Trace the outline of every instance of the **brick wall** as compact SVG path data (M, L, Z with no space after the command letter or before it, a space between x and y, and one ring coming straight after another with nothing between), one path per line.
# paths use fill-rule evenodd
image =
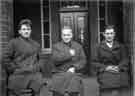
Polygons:
M134 80L135 76L135 64L134 66L135 62L135 26L134 28L135 24L135 1L133 0L123 0L124 3L123 8L124 10L123 11L124 17L123 15L124 25L124 41L126 44L128 48L130 60L131 67L130 65L131 70L130 68L131 72L131 77L132 81L131 79L131 84L134 84L134 89L135 87L135 83L133 83L135 79ZM135 89L133 90L134 92L135 95Z
M133 36L132 34L133 38L133 42L132 40L133 48L133 54L132 58L133 66L133 78L134 76L133 82L135 79L135 26L134 28L135 24L135 2L132 3L134 3L133 6L133 27L132 25L133 29ZM135 82L134 84L134 90L133 91L135 96Z
M0 0L0 89L1 87L0 92L0 96L6 96L6 91L7 83L6 79L7 77L6 72L3 67L2 65L4 65L3 59L4 61L4 55L6 55L5 52L6 54L6 50L7 44L11 36L12 38L13 34L13 0Z

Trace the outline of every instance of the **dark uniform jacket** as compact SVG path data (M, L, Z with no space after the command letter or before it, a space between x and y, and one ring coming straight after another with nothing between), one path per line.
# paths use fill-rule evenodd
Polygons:
M26 39L22 37L18 37L18 38L13 39L9 42L8 47L7 58L6 56L7 63L6 65L8 70L10 73L8 85L10 89L15 89L16 93L17 91L17 90L28 87L28 85L32 84L31 88L32 86L36 86L32 88L35 89L40 89L37 87L40 87L41 79L42 76L39 72L38 74L40 67L39 59L40 45L38 43L31 39ZM36 81L33 83L31 82ZM33 85L34 84L36 85Z
M65 91L72 92L79 92L82 85L81 84L81 80L79 75L78 77L76 73L67 72L68 69L72 67L75 67L76 70L78 70L84 67L85 63L86 63L86 59L82 46L78 43L74 41L72 41L68 44L66 44L62 41L60 42L59 42L53 45L52 56L52 62L54 65L53 73L54 73L53 77L53 81L52 86L54 87L51 89L59 92L62 94L64 94ZM75 54L76 54L75 56L71 56L69 52L69 51L71 48L75 50Z
M31 39L26 39L22 37L18 37L20 38L16 38L10 41L8 46L8 50L9 49L7 54L8 66L7 66L10 72L11 70L14 73L20 72L21 71L25 71L30 70L28 71L33 71L32 68L33 67L38 66L39 64L39 59L40 45L36 42Z
M93 65L96 66L98 79L99 83L101 88L114 88L123 87L127 87L129 82L128 81L129 77L128 79L128 62L129 64L128 59L127 51L124 46L124 45L121 44L116 41L115 40L112 48L109 48L105 42L105 41L101 42L97 47L96 54ZM110 65L115 65L119 67L120 71L119 73L111 72L105 71L105 68Z
M86 62L86 57L82 47L80 44L74 41L70 42L70 44L66 44L62 41L58 43L57 43L53 46L52 59L55 66L57 72L60 71L67 71L70 67L74 67L78 70L84 67L84 66ZM75 56L71 56L69 52L69 51L71 48L75 50L75 54L76 54Z

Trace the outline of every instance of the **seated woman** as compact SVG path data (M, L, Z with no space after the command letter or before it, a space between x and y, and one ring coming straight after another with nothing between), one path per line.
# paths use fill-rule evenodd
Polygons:
M61 38L62 36L62 41L59 42L53 45L52 56L52 58L51 58L54 65L53 76L51 89L53 92L53 96L64 96L64 94L68 94L70 96L77 96L82 93L79 92L82 90L83 86L81 78L79 75L79 73L77 71L82 68L83 68L86 62L86 57L83 50L82 46L78 43L72 40L73 35L72 31L73 30L68 27L66 27L62 29Z
M30 20L28 19L24 19L20 21L19 26L19 31L20 36L11 40L8 45L8 49L7 56L6 58L8 62L6 66L7 66L8 70L8 71L10 74L8 82L8 87L12 92L18 96L20 96L21 92L21 90L26 89L31 89L33 91L34 95L35 96L39 94L40 92L40 90L44 84L42 77L42 74L40 72L40 68L41 66L39 58L40 49L40 45L35 41L30 38L31 33L32 31L31 26L32 24Z
M93 64L96 67L97 71L97 75L99 86L100 92L100 96L130 96L129 86L129 80L128 71L129 69L128 64L129 62L127 53L124 45L115 40L115 34L116 34L113 26L107 26L104 33L103 34L105 38L105 40L100 43L97 47L96 54Z

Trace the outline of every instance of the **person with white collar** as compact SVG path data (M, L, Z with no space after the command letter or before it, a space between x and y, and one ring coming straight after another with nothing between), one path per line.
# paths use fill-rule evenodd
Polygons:
M94 60L93 61L93 66L95 66L97 71L97 80L99 84L100 96L128 96L127 93L126 93L129 86L129 82L128 67L129 62L126 48L125 47L125 46L117 41L116 40L115 35L116 37L116 33L113 26L110 25L105 28L105 32L103 33L104 39L100 44L98 44Z

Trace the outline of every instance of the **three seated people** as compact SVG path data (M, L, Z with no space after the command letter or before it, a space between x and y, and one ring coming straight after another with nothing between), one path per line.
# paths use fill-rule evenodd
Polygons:
M10 74L8 81L8 87L12 92L18 96L20 96L21 92L21 90L26 89L30 89L33 91L33 95L36 96L40 96L41 90L45 85L46 87L46 82L45 82L41 72L41 67L42 69L43 65L40 61L40 56L39 58L41 48L39 44L31 38L32 26L31 20L27 19L22 19L24 20L21 20L18 26L19 28L18 33L19 31L20 36L11 40L8 45L8 51L6 56L8 56L6 58L8 62L6 65L7 69ZM69 27L64 27L61 32L61 38L62 40L53 45L52 49L51 60L52 65L53 63L52 76L52 82L48 85L53 94L53 96L63 96L68 93L68 96L81 96L81 92L83 89L83 84L81 76L81 73L79 73L79 70L83 68L85 66L86 62L86 57L83 48L80 44L73 40L73 33L71 28ZM114 30L111 26L107 27L104 33L105 40L98 45L95 58L93 65L97 68L97 74L100 90L100 96L112 96L113 92L117 93L117 96L121 96L118 93L123 90L122 86L127 88L128 84L128 73L127 75L128 67L128 59L126 53L125 47L121 44L114 40L115 34ZM109 81L112 80L114 81Z

